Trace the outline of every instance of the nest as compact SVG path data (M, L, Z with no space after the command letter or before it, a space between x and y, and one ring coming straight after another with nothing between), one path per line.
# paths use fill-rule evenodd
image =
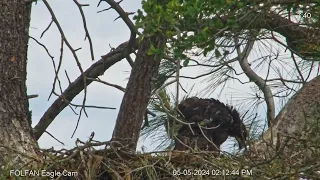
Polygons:
M68 150L64 152L52 150L45 150L44 154L50 154L51 158L50 161L47 157L46 163L50 166L44 167L50 171L59 171L78 172L77 176L66 178L69 179L123 179L128 180L135 179L148 180L152 179L156 180L161 179L211 179L214 177L218 179L222 179L226 176L233 175L235 179L241 179L240 173L240 169L244 169L241 162L241 158L226 156L219 155L215 152L198 152L170 151L166 151L146 153L139 154L125 151L120 148L109 147L104 149L95 150L91 147L81 148L80 147L73 150Z
M126 146L123 146L116 142L100 142L92 141L82 142L77 140L77 147L69 150L65 149L58 150L50 149L46 149L40 150L44 160L38 167L39 170L45 170L48 172L57 172L50 175L48 173L46 179L86 179L91 180L95 179L108 180L118 179L131 180L137 180L192 179L198 180L209 179L298 179L302 177L315 178L320 177L317 173L320 169L320 164L315 156L319 157L319 151L309 159L303 159L309 164L301 164L301 162L295 161L296 157L286 156L270 149L263 152L253 151L247 151L242 154L235 155L223 153L211 152L195 152L173 151L165 151L145 153L138 153L129 151Z

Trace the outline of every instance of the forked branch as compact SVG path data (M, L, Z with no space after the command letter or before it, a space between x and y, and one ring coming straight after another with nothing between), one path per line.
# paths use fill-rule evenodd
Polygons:
M35 126L34 131L34 137L38 140L55 118L73 99L76 96L85 88L83 81L83 76L89 78L85 81L87 82L86 86L90 85L93 81L89 79L90 78L93 79L104 74L105 71L113 65L121 60L127 56L124 52L128 45L128 41L118 46L115 50L110 52L95 63L76 79L73 83L69 84L68 88L61 94L47 110L41 118L37 125ZM138 49L138 44L134 44L133 49L134 50Z
M255 39L251 37L248 41L243 51L244 52L241 52L238 38L235 38L235 45L238 56L239 63L242 69L249 79L256 84L263 93L267 106L267 113L268 123L269 127L270 127L275 118L275 107L274 100L272 92L267 84L265 80L264 80L257 74L252 70L248 61L248 57L253 47L255 40Z
M119 16L126 24L130 30L131 32L129 41L128 46L126 51L127 51L128 54L126 58L131 67L133 67L133 61L129 55L130 55L128 52L132 52L132 47L136 40L136 36L137 34L141 35L140 34L132 21L130 20L128 15L131 14L126 12L125 12L119 4L123 1L122 0L119 2L118 3L113 0L100 0L99 5L98 3L98 7L102 1L106 1L110 6L111 7L105 10L109 10L111 8L115 10L116 10L119 15Z

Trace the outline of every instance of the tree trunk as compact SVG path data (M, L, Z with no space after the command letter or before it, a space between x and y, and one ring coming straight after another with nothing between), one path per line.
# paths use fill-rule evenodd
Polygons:
M157 54L147 55L152 43L154 47L158 49L162 49L166 42L165 36L158 34L151 37L145 37L143 41L140 43L136 58L123 98L119 111L112 139L114 141L122 142L122 144L126 145L131 150L135 150L136 148L144 115L145 115L152 89L153 89L156 76L157 76L161 58L161 55Z
M31 5L19 0L0 0L0 125L0 171L6 168L15 168L29 162L37 157L34 148L36 144L31 132L31 121L28 110L29 106L26 91L26 67L27 61L28 33L30 18Z
M320 142L320 76L318 76L305 85L292 97L279 114L276 119L274 126L264 133L260 141L255 144L257 150L265 156L271 156L275 153L265 154L265 152L273 152L267 149L271 147L270 143L273 143L273 148L277 153L281 153L283 157L292 158L297 162L304 164L307 160L312 162L314 160L318 161L320 157L320 150L319 146ZM271 129L273 133L273 140L271 141Z

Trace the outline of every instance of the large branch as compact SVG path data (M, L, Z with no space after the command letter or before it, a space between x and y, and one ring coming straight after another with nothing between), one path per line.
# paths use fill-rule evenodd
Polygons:
M267 106L267 115L268 125L270 128L275 118L275 107L273 95L271 90L267 84L265 80L264 80L257 74L252 70L248 61L248 57L253 47L255 40L256 39L249 39L243 51L244 52L241 52L240 47L238 40L238 38L235 38L236 52L237 50L239 65L240 63L241 68L250 80L251 81L255 83L263 93Z
M73 83L69 84L68 88L64 91L60 97L55 100L53 104L49 107L38 123L34 128L34 137L38 140L55 118L73 99L75 97L84 89L83 76L87 78L86 83L87 86L91 84L94 81L89 79L98 78L96 77L103 75L106 70L116 63L123 59L127 57L127 54L123 52L127 49L128 43L129 42L125 42L120 45L114 50L104 56L84 72L84 74L79 76ZM137 43L134 43L131 53L138 48Z
M154 84L159 70L161 55L156 53L151 55L148 52L152 44L156 49L163 49L165 45L166 41L165 36L159 33L150 37L144 37L144 40L140 43L135 62L131 72L129 80L122 101L113 134L112 141L118 141L124 144L128 144L129 150L135 151L140 133L142 123L144 115L145 115L151 93L154 88L155 84Z

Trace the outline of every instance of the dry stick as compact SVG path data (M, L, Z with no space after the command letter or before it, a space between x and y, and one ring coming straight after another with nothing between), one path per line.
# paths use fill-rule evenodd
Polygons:
M216 144L215 144L207 137L203 131L201 126L198 124L200 130L202 134L208 142L209 142L220 152L221 152L220 148L217 147ZM220 124L219 125L220 127Z
M296 70L297 70L303 84L303 86L306 82L304 77L301 71L300 70L300 69L296 61L296 59L294 54L291 50L291 56L295 66Z
M72 46L71 46L69 42L66 38L62 29L51 7L47 1L48 0L43 0L43 1L45 5L49 11L52 17L52 18L56 25L64 41L69 49L72 53L79 69L82 75L83 75L84 91L83 103L81 104L85 105L87 94L87 84L86 79L84 76L84 72L83 70L80 62L77 55L76 54L76 50L74 50ZM77 125L71 137L71 138L73 137L75 132L77 129L78 124L83 110L86 115L87 115L86 111L84 106L83 106L80 111L79 117L78 120Z
M82 9L82 6L87 6L89 5L84 5L80 4L77 0L73 0L78 7L83 21L83 24L85 32L85 37L84 41L87 37L88 38L90 49L91 55L91 59L94 60L94 54L92 42L91 37L88 30L86 23L86 21L84 13Z
M69 103L68 107L70 107L74 114L78 116L79 115L71 105ZM58 95L58 97L59 97L59 96Z
M109 86L113 87L123 92L125 92L125 88L122 87L118 85L109 83L105 81L98 79L91 78L87 78L87 79L101 83L106 85Z
M211 74L216 72L220 70L225 66L223 65L220 66L220 67L216 69L206 73L204 73L200 75L194 77L184 76L180 76L180 78L191 79L196 79L201 78L205 76L211 75Z
M211 67L214 68L221 66L221 64L228 64L238 61L238 60L237 58L233 58L233 59L226 61L224 61L220 64L216 64L218 65L214 64L215 65L208 64L199 63L197 60L191 59L189 60L196 63L195 65L188 65L188 67L197 66ZM222 60L223 60L223 58L219 59Z
M55 89L56 81L58 81L58 83L61 93L62 93L61 81L60 80L58 76L62 63L64 49L63 48L64 42L63 38L61 38L60 53L59 61L58 66L58 68L56 68L55 63L52 57L53 68L54 67L55 74L52 90L48 98L48 100L50 99L53 93L55 93Z
M180 140L175 134L174 137L174 138L180 142L178 143L180 143L186 147L192 151L190 152L194 152L194 149Z
M252 39L249 39L247 44L243 51L241 53L239 41L237 37L235 37L235 44L239 60L239 63L242 69L249 79L255 83L263 93L264 95L267 106L267 114L268 124L271 131L271 145L273 148L273 139L272 124L275 118L275 106L272 92L266 82L252 70L248 62L248 57L253 47L255 41L251 36L250 38Z
M47 131L45 131L46 133L58 142L63 145L66 145L61 141L59 140L50 133Z
M129 18L126 12L121 8L119 4L121 1L117 3L113 0L103 0L106 1L111 7L108 9L112 8L117 11L119 15L123 20L129 28L131 32L133 32L137 34L142 34L138 32L135 26L131 20ZM98 5L98 7L101 2L102 1L100 1Z
M43 47L46 51L46 52L51 59L55 59L54 58L49 52L49 51L45 45L41 43L36 39L31 36L28 36L38 44Z
M118 85L109 83L105 81L101 80L98 78L97 79L85 77L89 80L94 81L107 85L108 86L109 86L113 87L123 92L125 92L125 88L122 87ZM156 117L156 114L152 112L148 109L147 110L147 114L152 115L150 116Z
M71 102L73 98L77 95L85 88L83 80L83 75L81 74L75 81L70 84L67 88L54 102L47 110L41 118L37 125L34 128L34 137L38 140L45 131L49 125L53 122L54 118ZM129 42L125 42L118 46L116 50L110 52L106 55L102 56L100 60L95 63L84 72L84 76L91 78L96 78L101 75L103 75L106 70L113 65L121 60L127 56L124 52ZM138 47L137 43L135 43L132 49L137 49ZM87 85L90 85L93 81L87 79Z
M303 82L302 83L300 79L300 81L293 80L285 79L281 77L280 78L266 79L266 82L277 81L285 82L289 83L302 84Z
M39 45L44 48L50 58L51 58L53 65L55 73L54 81L53 86L53 87L49 96L48 101L53 93L54 93L56 81L58 81L60 89L61 93L62 92L61 83L59 77L58 79L58 75L61 65L62 58L63 52L63 39L61 39L61 44L60 55L60 59L58 67L58 69L57 69L54 61L54 57L49 53L49 51L45 45L41 43L36 39L30 36L29 37L33 40ZM48 27L50 27L49 25Z
M215 65L211 65L201 64L196 61L197 60L191 60L197 63L197 65L188 65L188 67L196 66L200 65L201 66L212 67L216 67L218 68L211 71L194 77L186 76L181 76L180 74L179 78L192 79L196 79L201 78L205 76L211 75L211 74L216 72L220 70L225 66L226 66L230 68L234 71L236 75L240 75L243 73L238 74L231 66L229 66L229 64L234 62L239 60L237 59L239 58L234 58L228 61L225 61L219 64ZM240 80L233 77L229 77L235 79L242 83L243 84L245 84L240 81ZM175 78L175 76L170 76L171 78ZM227 73L226 76L228 76ZM170 59L172 59L171 57Z
M61 83L59 78L58 77L58 73L59 73L62 61L63 51L63 39L61 39L60 57L58 68L57 69L54 61L54 57L49 53L49 51L45 45L41 43L36 39L30 36L29 37L33 40L39 45L44 48L48 56L51 58L53 65L55 73L54 81L52 90L49 96L48 101L53 93L54 94L55 87L56 81L58 81L60 89L61 93L62 92Z
M103 109L110 109L114 110L117 108L109 107L100 106L90 105L85 105L86 108L90 108ZM78 108L76 107L81 107L84 105L80 105L74 104L70 102L69 103L70 105L75 107Z
M50 13L52 17L52 18L56 25L62 37L62 38L72 53L75 59L79 69L83 75L83 72L80 61L79 61L78 57L75 53L75 51L72 47L69 42L66 38L62 29L59 22L58 21L51 7L47 1L48 0L43 0L43 1Z
M60 98L60 96L63 100L64 101L68 104L68 107L70 107L72 111L73 111L75 115L80 115L76 112L75 111L71 105L70 104L71 102L67 100L67 99L60 95L54 92L53 94Z
M65 74L68 80L70 86L71 82L71 81L66 70L65 69Z
M187 95L188 93L182 85L180 82L179 85L180 87L183 91L183 93L184 91Z
M51 21L47 27L42 33L40 37L41 39L43 36L51 26L53 22L53 20L51 20Z
M27 95L28 100L29 99L36 98L40 95L36 94L31 94L33 95Z
M129 53L127 52L132 52L132 47L135 42L136 38L136 34L141 35L141 34L137 29L134 24L129 18L128 16L130 13L125 12L119 4L123 1L122 0L119 2L118 3L113 0L103 0L106 1L110 6L111 7L106 10L108 10L111 8L115 10L116 10L119 15L119 17L114 20L116 20L119 18L121 18L126 24L130 30L130 37L127 49L126 50L127 56L126 58L131 67L133 67L133 61L131 58ZM98 5L98 7L101 2L101 0Z
M45 45L41 43L37 40L34 38L30 36L31 39L33 40L42 47L44 48L50 58L51 58L53 65L55 73L55 78L53 88L50 94L48 99L50 99L50 97L53 93L54 94L59 97L61 95L59 95L54 91L56 80L58 81L60 90L62 94L62 89L60 80L58 76L58 73L60 69L62 61L63 49L63 38L61 41L60 58L58 68L58 70L55 65L54 58L49 52L49 51ZM78 115L72 107L72 106L69 105L70 109L77 115ZM70 80L68 76L67 77L69 81L69 86L71 82L70 81Z

